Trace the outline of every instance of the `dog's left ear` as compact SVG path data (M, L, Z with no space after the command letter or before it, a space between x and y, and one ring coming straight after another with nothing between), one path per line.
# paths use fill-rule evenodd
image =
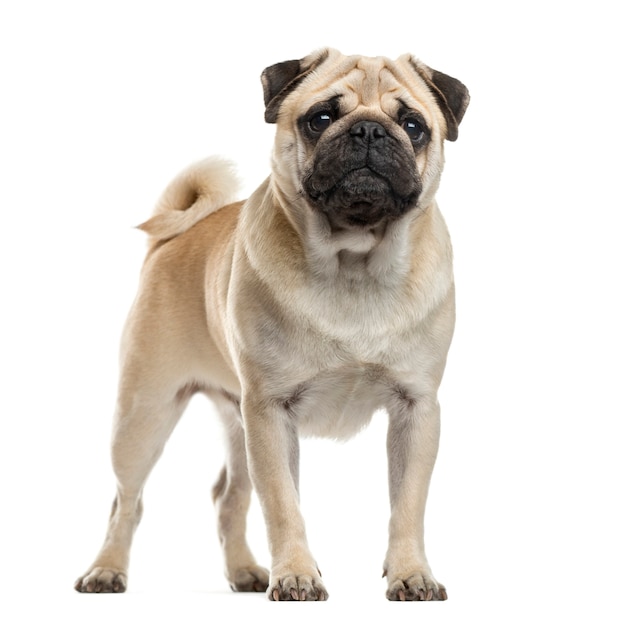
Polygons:
M269 123L276 123L280 106L284 100L298 85L307 75L328 58L330 49L323 49L300 60L290 60L272 65L263 71L261 77L266 108L265 113L265 120Z
M432 69L413 57L409 57L409 62L422 79L424 79L437 100L440 108L443 113L447 123L446 140L455 141L458 136L458 127L464 115L470 100L469 91L460 81L443 73Z

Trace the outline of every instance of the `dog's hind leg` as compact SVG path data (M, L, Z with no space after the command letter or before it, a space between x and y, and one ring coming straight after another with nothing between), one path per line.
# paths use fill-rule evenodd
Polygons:
M134 533L142 514L142 492L146 479L160 456L167 440L179 419L190 397L190 391L184 387L180 389L159 387L138 389L126 387L122 382L113 429L112 452L113 467L117 480L117 493L111 513L105 541L92 566L75 582L75 589L81 592L124 592L127 586L127 577L130 549Z
M227 443L227 460L213 489L213 499L217 508L218 533L224 556L226 577L233 591L254 592L261 592L266 590L269 584L269 571L258 565L250 550L246 540L246 518L250 503L252 487L248 471L244 433L238 402L234 398L221 393L215 394L211 393L211 398L218 410L224 424Z

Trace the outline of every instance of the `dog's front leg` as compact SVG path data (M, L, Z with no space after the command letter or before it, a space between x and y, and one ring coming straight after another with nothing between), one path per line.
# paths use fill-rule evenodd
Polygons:
M243 397L242 406L246 437L246 446L251 477L262 508L266 524L272 561L271 576L268 595L271 600L326 600L328 595L322 582L319 571L307 544L304 521L299 508L298 479L299 446L297 428L288 408L277 402Z
M440 426L439 406L435 398L425 397L415 401L406 398L397 406L389 410L388 450L391 511L389 530L389 545L384 567L388 582L387 598L391 600L443 600L447 598L445 588L434 579L427 561L424 544L424 514L429 484L438 449Z

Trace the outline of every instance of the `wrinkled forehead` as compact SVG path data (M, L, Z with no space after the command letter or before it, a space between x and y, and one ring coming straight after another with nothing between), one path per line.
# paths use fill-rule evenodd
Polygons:
M327 100L336 97L340 98L342 108L352 110L358 107L379 107L386 111L396 110L401 105L425 109L429 107L430 91L415 71L406 63L394 62L384 57L369 57L353 56L344 58L342 62L329 67L322 65L311 77L310 85L315 89L309 92L309 101L316 102Z

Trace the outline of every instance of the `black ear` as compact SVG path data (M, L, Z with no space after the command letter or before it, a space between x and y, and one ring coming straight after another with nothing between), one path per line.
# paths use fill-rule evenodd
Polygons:
M414 58L410 58L411 64L417 72L425 81L437 100L440 108L446 118L447 126L446 140L455 141L458 136L458 127L464 115L470 100L469 91L460 81L443 73L432 69Z
M266 106L265 115L266 122L273 123L277 121L279 109L284 100L306 76L324 61L329 56L329 50L325 49L299 60L291 60L275 64L265 69L262 73L261 78L264 94L264 101Z

